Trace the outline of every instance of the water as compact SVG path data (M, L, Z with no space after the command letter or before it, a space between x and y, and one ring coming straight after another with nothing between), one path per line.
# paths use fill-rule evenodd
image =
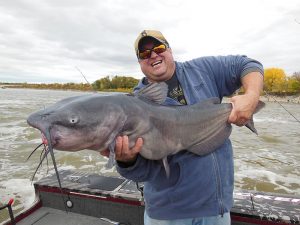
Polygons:
M300 124L293 118L277 103L267 103L265 108L255 116L255 124L260 136L253 135L248 129L235 126L231 138L234 147L235 169L235 188L289 194L300 196L300 168L299 164L300 158ZM26 163L26 159L30 153L41 141L39 132L27 125L26 119L29 114L53 103L63 98L76 95L87 94L82 92L45 90L9 89L0 89L0 205L7 202L11 198L15 198L14 211L17 212L29 207L35 199L34 190L31 179L40 158L39 152L34 155ZM87 150L73 153L55 151L55 153L59 169L74 169L97 173L108 173L102 169L107 160L95 152ZM294 104L283 104L295 116L300 120L300 105ZM45 164L37 174L35 180L47 175L47 165ZM7 212L0 211L0 223L8 217ZM49 173L54 172L50 164ZM113 170L112 174L117 174Z

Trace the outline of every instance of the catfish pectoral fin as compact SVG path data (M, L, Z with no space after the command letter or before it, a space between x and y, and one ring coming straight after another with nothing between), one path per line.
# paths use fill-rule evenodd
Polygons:
M168 157L164 157L162 160L164 168L165 168L165 170L167 178L169 178L170 174L170 169L169 164L167 158Z

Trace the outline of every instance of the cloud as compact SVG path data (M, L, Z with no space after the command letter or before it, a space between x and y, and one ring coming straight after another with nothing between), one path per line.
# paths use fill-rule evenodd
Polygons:
M268 66L278 66L290 73L300 70L299 65L299 56L300 25L295 22L299 14L299 3L293 0L286 2L282 1L254 0L246 6L244 2L234 0L222 1L170 0L163 1L153 0L145 2L137 0L88 0L83 2L78 0L53 0L49 1L15 0L15 1L0 1L0 81L54 82L85 82L74 66L78 66L91 82L104 76L111 75L130 75L138 78L142 77L134 52L133 44L138 33L144 29L157 29L162 31L169 41L177 60L186 60L205 55L246 54L261 61Z

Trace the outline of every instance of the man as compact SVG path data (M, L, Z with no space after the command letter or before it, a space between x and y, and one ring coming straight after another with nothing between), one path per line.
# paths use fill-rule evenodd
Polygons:
M171 174L167 179L162 163L154 160L147 160L139 155L143 145L143 140L138 138L134 147L130 149L127 136L117 138L115 151L118 171L123 177L140 182L144 182L145 214L144 220L146 225L154 224L167 225L203 225L230 225L229 213L233 203L233 185L234 181L233 168L233 154L230 140L226 140L223 145L212 153L204 156L200 156L184 151L168 157ZM145 30L138 37L135 43L135 50L141 69L145 76L136 87L135 91L152 82L167 82L169 89L167 104L194 104L202 100L213 97L221 98L232 94L243 85L246 94L232 97L233 109L229 117L228 122L241 126L245 125L252 115L257 105L263 82L263 68L260 63L245 56L234 56L204 57L185 62L175 62L169 44L161 32L152 30Z

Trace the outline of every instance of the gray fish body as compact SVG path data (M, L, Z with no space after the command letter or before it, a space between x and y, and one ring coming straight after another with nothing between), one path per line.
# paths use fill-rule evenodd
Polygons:
M223 142L230 136L231 130L231 126L227 121L229 115L232 109L232 105L228 103L220 104L218 99L214 98L203 101L194 105L182 106L165 106L155 102L162 101L160 94L156 100L156 96L150 99L142 95L138 96L130 96L122 94L107 96L96 94L67 98L45 109L32 114L27 120L30 125L38 129L45 134L50 133L49 138L53 148L60 150L71 151L76 151L86 149L101 151L108 148L115 140L118 135L128 135L131 148L133 147L137 138L142 136L144 143L140 154L147 159L159 160L183 150L187 150L198 155L203 155L211 152L222 145Z
M145 158L157 160L176 153L182 150L187 150L198 155L203 155L213 151L223 143L226 138L228 138L231 132L231 125L227 121L232 108L231 104L215 104L217 99L213 99L191 106L163 106L144 102L141 104L137 98L134 103L135 107L134 110L139 113L130 118L130 122L125 124L125 128L121 134L130 136L130 144L134 145L135 140L139 137L143 137L144 143L141 154ZM126 115L130 114L131 108L125 110Z

